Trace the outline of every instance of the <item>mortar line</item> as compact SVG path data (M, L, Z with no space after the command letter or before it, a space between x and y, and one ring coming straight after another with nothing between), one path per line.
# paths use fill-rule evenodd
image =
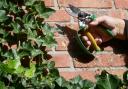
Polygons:
M57 1L58 2L57 0L52 1L54 2L54 6L56 10L59 10L58 5Z
M112 0L112 9L116 10L116 7L115 0Z
M110 70L128 70L126 67L96 67L92 68L74 68L73 70L70 68L58 68L60 72L69 72L72 71L70 72L74 71L72 72L79 71L90 71L103 70L109 71Z

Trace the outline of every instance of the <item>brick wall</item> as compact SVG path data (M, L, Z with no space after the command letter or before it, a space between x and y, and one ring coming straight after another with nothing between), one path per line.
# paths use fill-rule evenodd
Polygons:
M78 30L78 27L76 19L68 15L65 11L63 7L68 6L68 4L71 4L81 8L83 11L87 11L93 13L95 13L97 16L106 15L112 16L124 19L127 19L128 17L128 11L127 13L128 7L128 0L44 0L46 5L46 6L54 8L56 11L50 18L46 20L49 24L53 25L58 24L59 26L63 31L61 32L55 32L55 38L58 44L59 45L55 48L55 52L51 51L51 49L48 49L50 55L52 55L52 59L50 60L54 60L56 64L56 67L58 67L61 75L65 77L66 79L70 79L78 75L80 75L85 79L87 79L95 81L95 75L101 73L101 71L105 69L106 70L111 73L114 74L119 75L117 76L122 77L123 72L127 70L128 60L127 53L128 55L128 46L127 48L128 42L124 41L116 40L112 40L109 42L105 43L100 46L102 46L104 51L103 51L94 55L97 56L93 59L94 58L86 58L84 54L84 56L79 55L80 51L79 47L76 43L74 37L74 36Z

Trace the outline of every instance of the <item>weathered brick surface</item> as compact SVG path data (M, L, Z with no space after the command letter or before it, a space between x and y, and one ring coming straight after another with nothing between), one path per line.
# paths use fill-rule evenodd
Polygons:
M60 72L60 74L66 78L66 79L70 79L78 75L80 75L85 79L87 79L95 81L95 76L96 74L100 74L103 69L107 70L108 72L119 76L122 77L123 73L127 70L126 66L128 66L128 46L127 48L128 42L117 41L113 40L109 42L102 45L100 46L104 49L101 53L97 53L96 56L97 57L93 59L88 58L84 58L87 56L83 55L80 55L80 51L83 52L81 51L79 46L76 42L75 37L76 34L79 29L77 21L77 18L73 18L67 14L63 7L68 7L68 4L71 4L81 8L84 11L88 11L86 12L92 13L97 15L97 17L105 15L111 16L123 19L128 19L128 11L127 13L128 5L128 0L58 0L58 4L57 5L57 0L44 0L46 5L47 6L56 9L56 12L52 15L46 21L53 26L54 26L57 24L60 26L58 27L62 30L59 32L55 32L54 34L58 45L55 49L55 52L52 52L51 49L47 49L53 58L50 60L54 60L56 64L55 66L59 68Z
M60 5L64 6L68 6L68 4L72 4L78 7L85 7L88 8L86 7L90 8L88 7L93 8L112 8L112 0L59 0Z
M115 4L116 8L128 9L128 0L115 0Z
M71 58L69 54L67 53L60 52L62 53L58 52L53 53L55 52L53 52L49 54L53 57L52 58L51 60L55 61L56 64L54 65L57 67L70 67L71 65L70 66L71 62Z
M60 21L65 22L70 21L70 16L65 12L67 11L61 10L57 10L54 14L49 17L50 18L45 21L49 21L56 22L62 22Z
M67 38L65 37L57 37L54 39L56 39L58 46L57 44L56 50L58 51L62 50L60 51L64 50L67 50L68 49L67 46L68 48L68 43L69 43Z
M54 1L52 0L44 0L46 6L53 7L54 5Z
M60 72L61 75L68 80L80 75L83 79L87 79L93 81L94 82L97 80L95 78L97 74L101 74L101 71L103 71L98 69L96 70L82 70L72 71L68 71ZM127 70L123 69L116 70L110 69L112 70L107 70L107 72L118 76L118 77L123 78L123 73Z

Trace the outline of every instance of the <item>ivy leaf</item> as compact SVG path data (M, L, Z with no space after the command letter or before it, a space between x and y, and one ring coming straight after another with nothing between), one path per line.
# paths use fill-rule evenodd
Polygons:
M45 35L49 35L49 33L53 34L54 30L50 25L45 23L45 24L42 25L41 28L43 31L44 36Z
M7 88L4 83L5 82L0 81L0 89L7 89Z
M34 25L35 20L32 13L28 13L24 15L23 18L24 27L27 29L35 29L36 27L35 23Z
M55 47L57 42L55 40L53 37L54 36L50 36L46 35L43 40L43 44L41 45L49 47Z
M50 75L52 77L59 77L60 75L59 76L59 71L55 68L51 68L53 69L49 69Z
M8 68L12 69L16 69L21 65L20 60L10 60L12 59L6 61L6 63Z
M61 87L65 87L69 84L67 84L68 82L62 77L60 77L55 80L57 84Z
M83 79L79 76L76 77L72 79L71 80L72 84L77 84Z
M23 73L25 69L24 70L24 66L23 68L21 65L19 66L18 67L14 72L14 73L19 74Z
M9 11L15 13L15 14L19 12L20 12L20 8L16 5L10 2L9 3Z
M7 8L10 6L8 5L6 0L0 0L0 10L2 7Z
M79 84L81 87L81 88L85 89L89 89L93 87L94 85L91 81L87 80L81 80L79 83Z
M25 5L28 6L32 6L37 0L25 0Z
M21 29L20 30L21 26L16 22L12 22L11 24L13 28L13 32L15 33L19 33Z
M105 71L102 71L101 75L97 76L97 80L95 89L118 89L121 83L121 81L117 76L110 74Z
M6 15L6 11L4 10L0 10L0 22L2 22L8 19L8 17Z
M55 67L55 62L53 61L51 61L47 63L47 67L50 69Z
M36 69L35 64L32 64L31 62L30 67L28 70L27 68L24 75L29 78L32 78L34 76Z
M12 69L8 68L7 64L1 63L0 64L0 71L4 73L13 73L14 71L14 69Z
M44 5L44 1L43 3L39 3L35 5L35 8L38 13L38 16L42 18L48 18L51 14L55 12L56 11L50 8L46 8L45 3Z
M23 50L19 50L18 54L20 57L21 58L25 56L29 56L30 55L30 51L29 51L25 49Z
M126 71L123 75L123 79L124 83L128 85L128 71Z
M32 57L34 57L38 55L43 54L43 52L42 51L37 49L33 49L32 51L31 49L31 53Z

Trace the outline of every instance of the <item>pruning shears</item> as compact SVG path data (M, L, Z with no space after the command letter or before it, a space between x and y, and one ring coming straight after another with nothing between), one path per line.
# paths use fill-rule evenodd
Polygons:
M82 11L78 8L72 5L69 5L69 9L67 8L65 8L66 12L70 15L77 18L78 19L79 29L80 29L78 33L77 34L77 40L80 45L84 50L86 54L92 55L91 51L90 53L89 51L85 46L82 40L81 40L79 32L82 31L84 31L84 35L86 35L88 37L92 44L93 49L96 51L101 51L101 49L97 44L93 36L88 30L88 24L94 20L96 19L96 15L84 12L85 11ZM106 28L102 26L103 29L106 29L102 31L104 31L109 35L112 37L113 37L113 34L111 30Z

